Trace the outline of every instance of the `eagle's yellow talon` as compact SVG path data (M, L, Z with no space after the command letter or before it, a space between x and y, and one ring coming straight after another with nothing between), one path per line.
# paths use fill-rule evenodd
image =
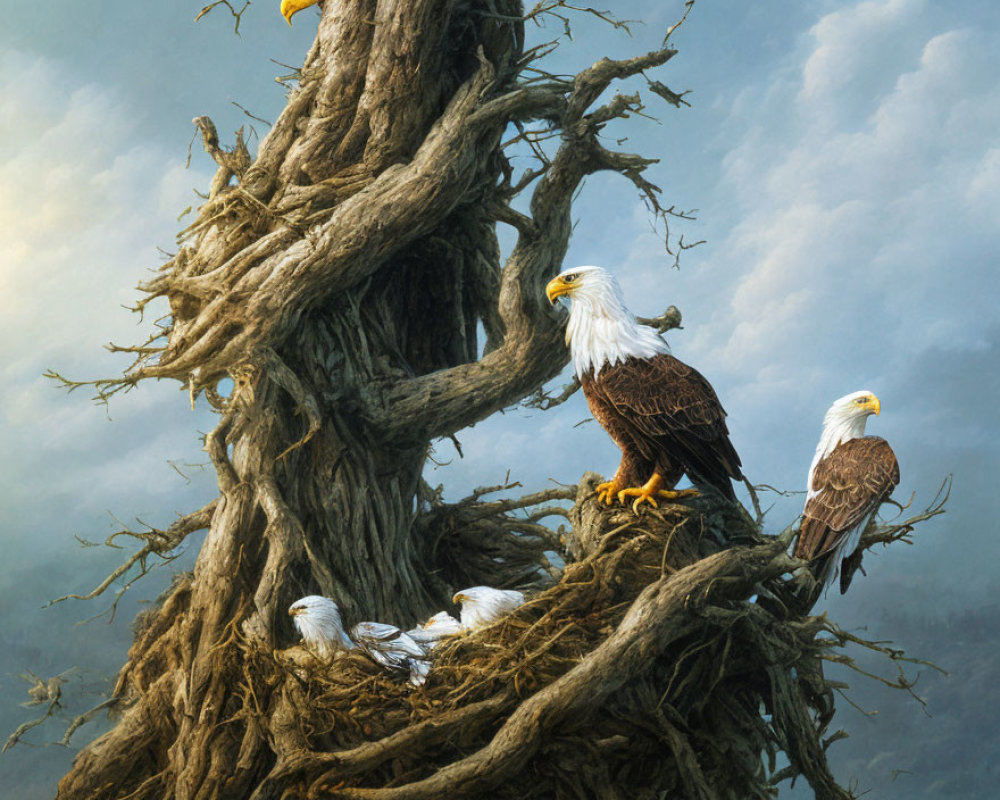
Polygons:
M618 494L621 487L620 483L613 481L602 483L597 485L596 490L596 494L598 502L602 502L610 506L616 494Z
M625 497L635 497L632 507L633 512L638 514L639 507L643 502L647 502L654 508L658 508L657 498L675 500L681 497L697 496L698 492L694 489L674 490L660 489L664 481L659 473L654 472L651 478L642 487L626 487L617 492L619 503L626 504Z
M654 491L648 491L647 486L641 487L627 488L618 492L618 500L622 505L626 504L626 497L634 496L637 498L632 504L633 512L638 513L638 508L644 501L649 503L655 508L659 507L654 497L658 494Z
M655 493L660 497L669 500L675 500L688 497L696 497L700 494L696 489L690 488L692 489L676 490L659 490Z
M655 500L651 497L640 497L636 499L632 506L633 513L638 514L639 512L639 507L643 501L649 502L654 508L658 508L658 505Z

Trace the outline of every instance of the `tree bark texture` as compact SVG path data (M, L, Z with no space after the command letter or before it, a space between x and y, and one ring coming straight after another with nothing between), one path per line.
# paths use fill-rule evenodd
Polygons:
M810 709L826 695L811 628L780 628L762 607L733 606L790 566L778 543L762 541L744 515L710 509L649 517L646 527L596 508L587 492L552 490L518 502L471 499L448 505L420 479L431 443L535 392L567 363L560 314L547 306L542 286L559 270L571 232L571 201L587 175L610 169L629 179L658 213L657 189L641 176L650 159L607 149L598 137L605 124L642 109L638 94L597 101L614 82L664 65L675 53L667 47L622 62L603 59L569 79L526 71L541 51L524 52L523 9L517 0L326 0L313 45L285 109L251 160L241 138L227 151L207 116L195 120L219 169L209 197L176 254L148 284L139 307L160 296L170 301L169 323L140 348L124 379L98 383L107 394L149 378L176 378L215 406L222 418L205 445L218 474L220 498L170 528L169 542L210 524L193 573L181 577L143 621L115 689L118 725L82 751L58 789L60 799L100 798L467 797L764 797L768 787L759 756L809 739L792 763L832 797L846 797L829 776ZM348 623L375 618L406 626L447 604L454 590L475 583L542 587L552 583L543 554L560 546L541 520L559 499L576 499L569 564L558 582L503 630L499 649L480 636L446 650L426 689L413 692L349 656L321 675L297 647L285 609L305 593L336 597ZM558 149L516 176L502 141L528 124L558 135ZM717 670L718 702L701 674L749 634L773 629L765 656L741 654L730 671ZM756 724L756 733L724 739L741 757L712 745L709 731ZM517 228L517 245L502 264L496 234L498 221ZM759 705L786 698L773 727L760 722ZM796 662L811 678L807 700L787 669ZM745 537L744 547L719 548L738 528ZM511 207L517 196L528 197L527 214Z

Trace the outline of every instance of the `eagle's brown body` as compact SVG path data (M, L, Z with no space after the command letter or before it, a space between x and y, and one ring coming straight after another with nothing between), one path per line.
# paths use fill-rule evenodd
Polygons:
M592 370L581 375L581 385L595 419L605 428L622 451L622 461L615 479L630 486L643 483L655 473L661 477L665 488L672 489L685 473L699 488L712 487L730 500L736 500L730 480L742 480L741 462L729 438L725 412L713 388L700 373L671 355L663 353L649 358L629 358L614 365L604 364L595 379Z
M856 543L847 551L853 540L859 540L872 517L898 484L900 475L897 459L889 444L880 437L864 436L841 443L817 463L810 488L813 493L806 502L803 521L795 552L796 557L814 561L813 569L818 579L823 580L834 570L840 568L840 593L846 592L854 574L861 564L862 548Z

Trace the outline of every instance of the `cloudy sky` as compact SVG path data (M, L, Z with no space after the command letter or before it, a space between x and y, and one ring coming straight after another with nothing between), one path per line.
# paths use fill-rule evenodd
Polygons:
M1000 466L995 415L1000 392L997 254L1000 250L1000 6L990 0L818 0L700 3L676 38L681 54L655 76L676 90L690 89L691 109L676 111L646 99L661 121L636 120L612 133L629 136L625 147L662 158L650 175L677 207L698 209L698 221L674 227L687 241L708 240L685 254L677 271L629 184L606 176L590 179L575 210L579 223L566 264L599 263L618 273L634 311L652 315L672 303L681 307L686 326L669 337L674 352L710 377L729 411L733 436L752 481L800 489L827 405L841 394L866 387L882 397L883 413L868 429L891 440L904 475L896 497L926 506L947 474L956 478L948 516L919 528L915 542L866 559L869 575L826 606L842 624L897 643L948 668L949 680L919 671L928 710L877 685L852 680L852 698L882 714L868 718L845 703L835 722L853 735L832 748L837 776L881 797L987 797L996 780L995 671L999 503L989 478ZM26 668L47 676L75 665L61 722L99 701L103 682L123 660L131 616L169 580L169 568L147 578L124 597L116 619L74 624L106 609L104 600L40 608L54 596L90 590L128 552L82 547L73 536L99 541L115 530L115 518L162 526L205 501L215 488L197 437L214 423L171 385L147 385L113 402L110 411L90 404L85 389L68 396L40 377L50 367L72 377L111 376L126 365L101 345L139 340L133 286L171 250L179 216L207 186L214 166L198 147L185 167L194 115L212 115L223 137L248 120L234 102L271 121L282 107L281 64L300 64L315 27L313 11L299 15L291 32L267 1L250 6L237 39L224 9L192 24L202 2L83 4L66 0L29 4L0 0L0 378L0 614L0 737L35 715L20 707ZM595 424L572 427L588 415L580 397L547 414L515 409L460 434L465 458L441 443L430 479L455 496L510 474L529 488L576 480L584 468L613 471L618 453ZM552 63L555 71L655 47L681 3L617 2L621 16L644 19L629 39L583 19ZM22 746L0 756L0 797L49 798L72 750ZM794 519L801 498L776 498L767 523L775 531ZM52 721L26 737L39 746L62 735ZM531 35L550 39L555 27Z

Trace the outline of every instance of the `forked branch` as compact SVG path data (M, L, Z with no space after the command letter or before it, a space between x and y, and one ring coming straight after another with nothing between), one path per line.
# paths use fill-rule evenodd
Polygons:
M86 595L70 594L49 601L47 607L69 599L86 600L94 599L104 593L115 581L124 576L138 563L140 567L140 573L129 581L126 588L148 572L150 568L148 561L151 556L157 556L166 561L173 560L170 552L176 549L189 534L209 527L219 501L217 498L201 509L179 518L166 529L162 530L149 526L147 531L120 530L110 535L104 544L111 547L118 547L113 541L120 536L127 536L144 541L145 544L111 572L99 585Z

